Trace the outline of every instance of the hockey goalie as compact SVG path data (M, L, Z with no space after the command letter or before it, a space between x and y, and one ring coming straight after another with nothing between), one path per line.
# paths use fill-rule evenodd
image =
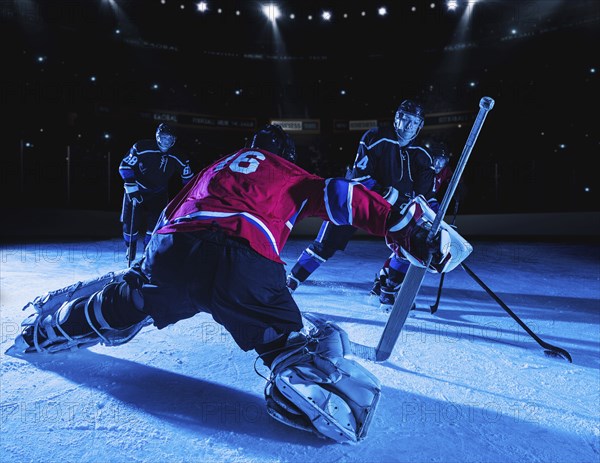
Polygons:
M431 261L436 271L448 271L466 257L464 239L444 228L432 239L428 239L426 204L417 199L401 210L393 210L387 201L359 184L343 179L325 179L308 173L294 164L295 152L293 141L279 126L269 125L256 133L250 146L217 161L195 176L166 207L142 258L127 270L82 282L40 296L29 303L36 311L23 322L23 330L12 349L16 354L55 353L96 345L117 346L128 342L149 323L160 329L201 312L208 313L229 332L238 346L245 351L254 350L271 371L264 391L269 414L283 423L340 442L356 442L365 438L381 394L381 384L363 365L350 358L349 338L340 327L308 311L303 316L287 287L284 266L280 253L295 222L305 217L319 217L340 224L351 224L376 236L382 236L395 252L418 263Z

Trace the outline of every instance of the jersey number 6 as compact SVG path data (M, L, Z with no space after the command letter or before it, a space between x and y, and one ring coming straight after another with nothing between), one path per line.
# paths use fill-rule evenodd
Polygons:
M260 160L264 160L265 156L261 153L257 151L248 151L233 161L228 167L233 171L245 174L249 174L255 172L258 168Z

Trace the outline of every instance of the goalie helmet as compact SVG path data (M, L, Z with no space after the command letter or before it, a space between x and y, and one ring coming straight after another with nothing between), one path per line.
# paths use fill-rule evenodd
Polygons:
M295 146L294 142L290 136L283 129L280 125L274 124L269 124L257 132L254 136L250 147L262 149L278 155L287 160L295 163L296 159Z
M396 112L394 122L394 129L401 145L401 146L405 146L409 143L416 137L423 126L425 117L423 107L411 100L404 100L399 106Z
M175 143L177 138L173 128L162 122L157 128L156 133L156 139L159 149L163 152L165 152L171 148Z

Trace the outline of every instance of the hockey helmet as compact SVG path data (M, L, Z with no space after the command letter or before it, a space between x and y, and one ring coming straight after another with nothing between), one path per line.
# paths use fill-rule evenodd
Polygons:
M295 162L296 160L295 145L292 139L283 129L280 125L274 124L268 124L263 128L256 132L254 136L250 148L260 148L278 155L283 158L291 162Z
M448 150L446 145L444 142L440 142L435 145L431 149L433 156L433 168L436 174L439 174L449 163L451 154Z
M157 128L156 133L156 139L159 149L163 152L165 152L171 148L175 144L177 137L176 137L174 129L165 123L161 123Z
M425 117L423 107L417 103L411 100L404 100L399 106L395 114L394 125L394 129L401 144L401 146L405 146L416 137L423 126Z
M449 162L449 158L447 156L437 155L439 156L434 156L433 161L433 168L436 174L438 174L447 166Z

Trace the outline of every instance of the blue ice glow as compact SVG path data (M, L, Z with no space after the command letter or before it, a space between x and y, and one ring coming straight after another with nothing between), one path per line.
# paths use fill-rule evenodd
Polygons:
M440 275L427 274L414 311L409 314L391 359L381 364L357 360L382 382L382 397L365 440L351 447L334 443L277 422L267 414L263 393L265 381L254 372L255 353L240 351L228 333L205 312L159 331L150 325L128 343L118 347L95 346L87 350L19 358L4 354L19 331L20 322L33 310L21 310L26 303L42 293L125 267L123 240L119 237L100 241L33 241L1 246L0 372L2 380L2 421L0 447L2 461L162 462L166 461L309 462L366 462L435 461L488 462L559 461L596 462L598 458L597 433L600 343L598 304L598 245L558 243L476 242L466 264L543 340L569 350L574 363L544 356L542 348L460 268L446 274L438 311L432 316L429 309L437 294ZM356 240L323 264L293 295L301 310L318 312L347 331L351 340L375 346L388 317L368 294L375 274L390 253L382 240ZM281 253L289 270L313 236L291 240ZM268 377L268 370L258 361L256 368Z

